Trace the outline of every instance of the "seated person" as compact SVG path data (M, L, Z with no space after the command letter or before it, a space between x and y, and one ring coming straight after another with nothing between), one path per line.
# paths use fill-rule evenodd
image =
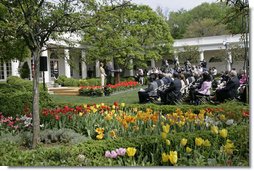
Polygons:
M202 80L203 80L200 88L192 89L192 91L190 91L190 98L193 104L194 103L195 103L197 99L197 95L209 95L211 94L210 90L212 86L212 83L210 75L208 72L204 72L202 75Z
M173 81L167 84L170 85L163 91L159 91L158 94L161 98L161 101L165 104L173 104L178 100L181 98L181 91L180 91L182 87L181 82L182 81L178 78L179 76L180 75L177 72L173 73Z
M217 90L215 95L215 99L213 99L220 102L224 102L227 99L231 99L231 100L235 98L237 98L237 91L240 85L240 84L239 80L237 76L237 72L235 70L231 70L229 74L229 79L224 88L218 89Z
M158 97L158 96L157 92L159 88L165 85L167 85L174 81L173 80L171 77L163 77L162 79L156 80L148 84L148 87L145 89L143 89L138 92L139 96L140 103L144 102L148 102L150 97Z

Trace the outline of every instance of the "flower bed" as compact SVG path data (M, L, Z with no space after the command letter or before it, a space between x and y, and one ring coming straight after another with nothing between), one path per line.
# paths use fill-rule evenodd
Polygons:
M104 89L100 86L82 86L79 90L79 94L83 96L95 96L110 95L112 93L119 91L128 90L126 89L134 88L140 85L139 84L139 83L135 81L124 81L126 82L121 82L117 84L113 85L110 84L105 87Z
M52 165L66 165L60 162L71 161L76 164L85 165L108 166L114 165L123 166L223 166L249 166L249 114L248 110L244 110L235 111L234 115L241 115L237 117L227 113L227 109L217 108L205 108L195 112L190 109L182 110L178 108L174 111L169 113L162 113L151 109L141 110L137 108L126 108L125 103L109 105L102 104L87 105L88 104L72 107L66 106L61 108L47 109L42 110L41 118L42 130L65 129L71 129L83 136L87 137L86 141L79 141L83 145L79 145L69 154L70 149L63 149L60 161L53 159L56 162ZM12 131L16 134L31 128L23 126L23 129L17 129L16 123L25 125L24 121L20 122L20 119L1 117L1 132L7 131ZM68 141L67 133L64 137L57 139ZM43 137L53 137L49 132ZM6 159L13 161L8 156ZM58 133L57 137L63 134ZM233 119L238 117L238 120ZM73 165L68 162L68 165Z

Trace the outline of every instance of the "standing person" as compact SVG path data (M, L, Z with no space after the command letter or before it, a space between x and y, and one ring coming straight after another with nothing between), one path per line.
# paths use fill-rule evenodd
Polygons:
M103 63L100 63L100 71L101 81L101 85L103 89L105 86L105 77L107 76L105 72L104 65Z
M143 69L139 68L141 69L138 69L139 82L142 86L144 83L144 74Z
M106 77L106 85L111 84L112 84L111 80L112 82L112 76L113 68L111 64L109 63L108 62L105 68L105 72L107 76Z

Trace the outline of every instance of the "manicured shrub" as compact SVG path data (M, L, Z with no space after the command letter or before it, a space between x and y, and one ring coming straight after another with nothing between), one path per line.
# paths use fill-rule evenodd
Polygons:
M25 62L22 66L20 70L20 77L24 79L29 79L30 77L30 69L28 63L29 62Z

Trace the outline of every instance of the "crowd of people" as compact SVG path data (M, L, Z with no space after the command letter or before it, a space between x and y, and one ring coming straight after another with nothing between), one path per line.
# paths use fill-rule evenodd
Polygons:
M241 70L238 74L234 68L230 71L226 71L218 74L216 67L207 68L206 62L202 61L197 65L192 65L190 61L186 61L182 67L178 65L172 68L169 67L168 63L164 62L160 68L154 67L146 73L142 72L142 77L141 84L144 84L144 76L147 76L148 80L148 87L139 91L139 97L140 103L150 102L152 100L158 100L165 104L174 104L178 101L183 100L191 104L200 104L200 97L207 97L211 103L221 103L227 100L237 99L246 102L246 84L248 80L248 76L245 70Z

